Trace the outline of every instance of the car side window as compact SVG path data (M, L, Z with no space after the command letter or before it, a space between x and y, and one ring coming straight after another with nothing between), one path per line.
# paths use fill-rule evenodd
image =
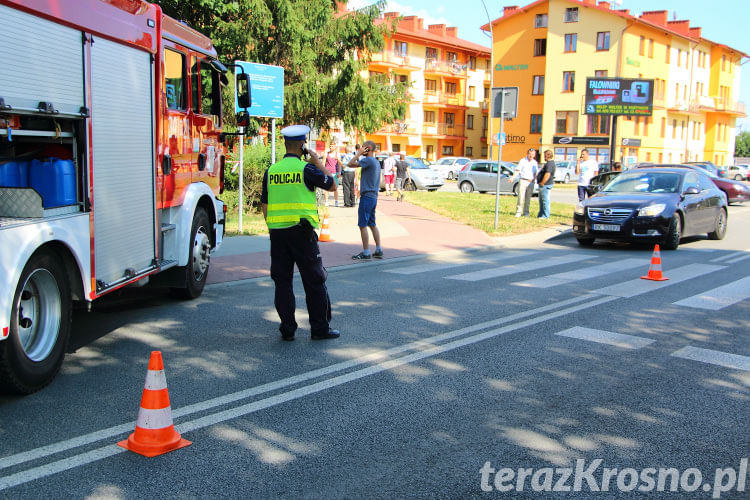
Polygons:
M456 161L456 164L461 165L465 165L470 160L464 159L460 159Z
M472 164L471 170L477 172L488 172L488 167L486 163L477 163L473 165Z
M704 190L709 190L715 187L715 185L712 180L708 177L704 175L700 175L696 177L698 177L698 181L699 189L703 191Z
M698 174L690 172L685 177L682 190L685 191L689 188L693 187L699 190L704 189L699 186Z

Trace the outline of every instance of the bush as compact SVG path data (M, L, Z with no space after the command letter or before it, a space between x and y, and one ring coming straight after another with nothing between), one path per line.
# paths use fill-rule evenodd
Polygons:
M259 210L263 176L266 170L271 164L271 145L259 143L245 146L243 162L243 173L244 177L243 190L244 205L246 213L249 209ZM225 189L229 191L238 191L239 168L232 172L235 164L239 159L239 152L228 155L228 159L230 167L225 170ZM225 193L222 197L230 209L238 207L238 193ZM284 152L283 142L277 140L276 160L283 158Z

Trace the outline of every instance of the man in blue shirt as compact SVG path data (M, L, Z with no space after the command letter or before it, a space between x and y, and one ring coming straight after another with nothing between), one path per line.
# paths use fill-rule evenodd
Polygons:
M375 221L375 215L380 185L380 164L374 156L376 145L373 141L368 140L356 152L354 156L348 163L349 168L361 168L360 191L360 200L358 212L358 223L362 241L363 251L351 258L355 260L368 260L373 258L383 259L383 252L381 247L380 234ZM368 226L372 233L376 246L375 252L371 254L369 248Z

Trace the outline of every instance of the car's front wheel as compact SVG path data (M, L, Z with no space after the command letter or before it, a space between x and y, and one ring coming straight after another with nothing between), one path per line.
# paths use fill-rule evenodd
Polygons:
M726 233L727 225L727 214L726 209L722 208L716 218L714 227L714 231L708 233L709 239L714 240L720 240L724 238Z
M570 182L570 175L568 174L566 174L564 179L564 183L567 184Z
M468 181L464 181L460 186L461 191L465 193L469 193L473 192L474 188L472 184Z
M447 177L448 180L452 180L454 179L454 175L452 171L449 171Z
M681 231L682 223L681 218L679 214L675 213L670 221L669 230L667 234L664 239L663 244L664 249L669 250L675 250L678 248L681 235Z

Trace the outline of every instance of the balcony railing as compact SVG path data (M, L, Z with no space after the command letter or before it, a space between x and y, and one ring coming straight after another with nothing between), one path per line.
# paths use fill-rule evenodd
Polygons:
M430 91L425 91L424 96L424 104L441 104L461 106L466 106L466 96L463 94L449 94L444 92Z
M717 111L729 112L733 113L742 114L746 114L745 107L745 103L738 101L732 101L727 99L719 98L715 98L715 107Z
M418 68L417 62L413 62L409 56L390 51L383 52L372 54L372 62L381 62L390 64L401 67L407 67Z
M418 133L417 129L405 122L397 122L395 123L386 125L381 128L377 133L403 135L416 134Z
M464 136L465 124L439 123L428 123L423 125L423 134L432 135L439 135L460 136Z
M456 62L442 61L431 59L426 59L424 69L429 72L434 72L454 75L459 76L467 76L467 64L462 65Z

